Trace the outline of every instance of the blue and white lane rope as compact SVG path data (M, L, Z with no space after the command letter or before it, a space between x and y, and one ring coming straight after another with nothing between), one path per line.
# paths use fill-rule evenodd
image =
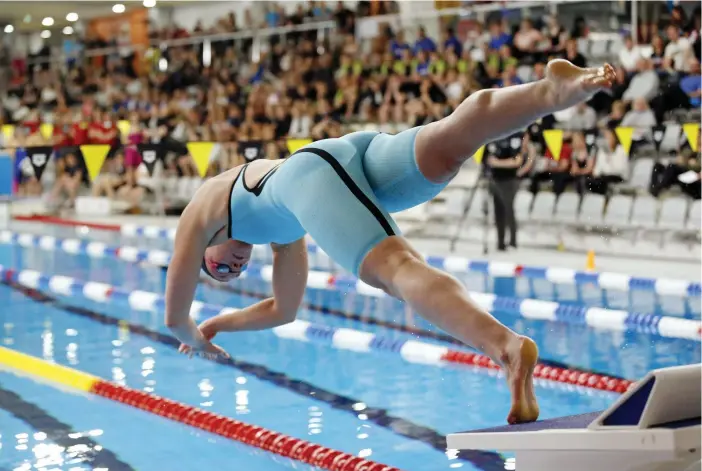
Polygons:
M329 345L336 349L365 353L373 351L381 351L398 355L407 362L432 366L464 365L494 372L499 368L489 357L480 354L409 339L394 339L371 333L347 328L338 328L296 320L290 323L271 329L274 335L285 339ZM162 312L165 307L164 297L156 293L138 290L130 291L104 283L88 282L65 276L44 274L33 270L16 271L0 265L0 280L17 283L28 288L69 297L82 297L103 304L126 302L132 310L146 312ZM623 393L632 385L632 381L571 369L566 369L538 364L533 372L538 384L548 387L565 388L569 390L590 393L592 389L604 391ZM235 313L238 309L194 301L190 310L190 316L198 322L220 314Z
M497 277L513 277L518 276L536 279L544 279L556 284L588 284L604 289L611 289L624 291L637 290L652 291L660 295L697 296L702 295L702 285L698 282L676 279L636 277L612 272L587 272L564 268L554 268L525 266L508 262L471 260L466 258L453 256L445 257L425 256L428 263L434 267L454 273L481 273ZM156 239L174 240L176 232L175 228L164 228L157 226L141 226L126 224L121 227L121 234L130 237L142 237ZM320 254L319 259L325 268L333 264L319 247L311 241L308 244L308 251L312 254ZM264 255L271 249L267 246L257 246L256 255Z
M597 329L619 331L630 331L667 337L700 341L702 333L702 321L659 315L601 308L572 305L548 301L497 296L489 293L469 292L471 299L484 309L491 312L498 311L528 319L584 325ZM39 236L31 234L17 234L7 231L0 231L0 243L16 244L25 247L36 247L45 250L60 250L72 254L84 254L94 258L114 257L132 263L142 262L166 268L170 261L171 253L163 250L146 250L128 246L115 247L99 242L91 242L80 239L61 239L51 236ZM330 272L311 270L308 275L307 288L340 290L375 297L386 297L386 293L351 276L339 276ZM260 265L250 264L248 270L242 273L241 279L255 279L272 282L272 265Z

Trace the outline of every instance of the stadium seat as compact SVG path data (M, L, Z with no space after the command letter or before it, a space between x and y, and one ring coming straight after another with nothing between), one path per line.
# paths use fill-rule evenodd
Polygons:
M656 226L657 218L658 200L650 195L636 197L634 201L631 215L630 224L633 227L639 229L650 229Z
M654 164L654 160L649 158L639 158L634 161L634 165L629 183L633 187L643 189L648 188L650 182Z
M534 196L531 192L523 190L519 190L515 198L514 208L515 212L515 216L518 222L528 221L530 216L531 208Z
M678 149L681 138L682 128L680 124L674 123L670 124L666 125L663 138L660 149L662 153L663 152L675 151Z
M614 229L628 226L629 221L631 214L633 202L633 197L626 195L614 195L610 200L607 206L604 218L604 225L605 227Z
M603 211L605 202L605 198L603 195L595 194L586 194L583 198L579 220L580 223L588 226L601 226L603 219Z
M531 213L531 220L537 222L551 223L553 219L554 208L556 200L555 194L551 192L540 192L535 195L533 206Z
M560 223L571 224L577 222L578 218L578 213L580 202L580 194L567 192L561 195L556 202L553 218L556 222Z
M701 230L702 216L702 206L700 200L695 200L691 205L689 215L686 226L687 230L699 232Z
M658 227L662 229L675 230L683 230L686 224L688 205L688 201L682 197L672 197L664 200L662 204L658 223Z

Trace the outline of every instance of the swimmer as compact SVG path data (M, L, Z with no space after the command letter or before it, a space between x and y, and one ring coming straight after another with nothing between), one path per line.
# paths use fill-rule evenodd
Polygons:
M167 274L165 323L182 343L180 351L188 355L227 356L224 350L210 341L217 333L267 329L294 321L307 285L308 266L305 233L338 264L365 282L407 303L419 314L464 343L484 352L503 367L511 394L511 407L507 419L509 423L535 421L540 413L531 378L538 358L538 347L530 338L517 334L472 302L464 286L452 276L429 266L415 249L404 239L389 213L408 209L434 198L482 145L510 135L542 117L585 101L601 90L612 86L616 74L611 66L583 69L561 59L548 62L546 78L529 84L477 91L466 99L451 115L437 122L391 135L374 132L356 132L340 138L317 141L303 148L284 161L259 160L231 169L207 181L197 192L180 217L174 245L174 252ZM201 269L221 283L239 277L250 257L253 244L271 244L273 256L272 297L236 312L216 316L197 326L189 315Z

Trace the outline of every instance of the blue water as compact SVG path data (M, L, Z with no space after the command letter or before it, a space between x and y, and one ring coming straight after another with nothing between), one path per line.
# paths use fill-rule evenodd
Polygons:
M221 364L197 358L190 360L178 354L159 313L135 312L123 304L100 304L79 298L36 299L11 286L0 285L0 345L53 361L123 384L314 442L407 470L504 469L504 456L494 455L480 463L475 456L446 453L442 439L447 433L502 424L510 403L503 379L492 372L459 367L447 368L406 363L397 354L378 352L362 353L338 350L324 344L282 339L267 331L218 336L217 340L236 360L235 364ZM99 467L94 453L86 451L96 444L114 469L246 469L265 470L300 468L299 464L100 398L72 394L8 373L0 373L0 470L37 466L40 459L52 459L50 469L93 469ZM700 361L700 343L639 334L596 331L585 327L525 320L497 311L495 315L509 326L536 338L544 359L634 379L652 368ZM359 329L394 339L413 339L455 347L440 336L438 331L396 301L321 290L308 290L301 318L321 324ZM0 245L0 264L162 293L166 275L161 269L105 259ZM661 299L642 293L607 293L591 288L557 287L542 281L492 279L468 274L465 278L471 290L668 314L699 318L699 299ZM613 402L617 395L540 382L537 387L543 418L603 409ZM241 279L226 291L202 285L196 299L241 308L271 292L269 283ZM93 444L70 456L65 446L66 431L90 436ZM28 403L44 411L45 421L17 419ZM54 420L62 423L63 431L41 430ZM357 315L356 320L322 310L336 310ZM2 391L21 398L8 406ZM406 326L421 329L418 335L407 333ZM386 327L368 321L385 321ZM110 243L121 243L111 235Z

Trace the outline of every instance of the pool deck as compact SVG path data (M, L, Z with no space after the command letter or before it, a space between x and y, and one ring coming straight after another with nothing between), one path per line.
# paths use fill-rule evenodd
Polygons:
M586 270L586 254L545 249L521 248L504 252L492 251L486 255L482 253L482 246L478 244L460 244L454 254L447 250L444 244L440 244L427 240L411 240L419 251L438 256L456 255L476 260L506 261L523 265L566 268L580 270ZM682 279L692 281L700 281L702 277L702 265L699 259L692 257L686 262L645 258L645 253L639 258L595 254L595 270L627 274L641 277ZM177 226L178 217L166 217L115 215L113 216L91 217L87 216L73 217L69 219L93 223L119 225L128 224L161 226L168 228Z

